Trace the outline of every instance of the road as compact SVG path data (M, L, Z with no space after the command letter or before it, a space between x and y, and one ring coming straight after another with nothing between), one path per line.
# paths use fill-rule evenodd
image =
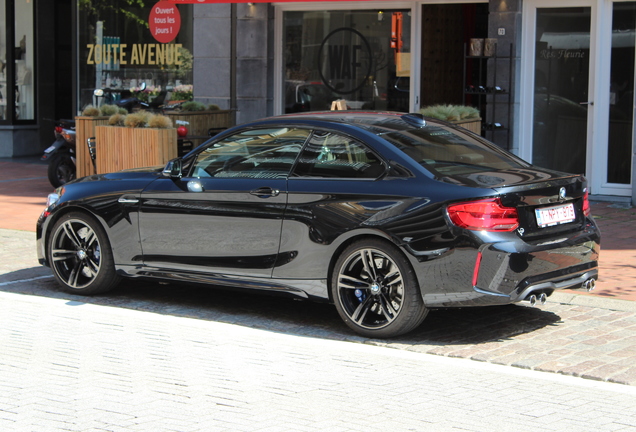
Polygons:
M255 328L204 319L11 293L0 292L0 377L0 431L250 431L513 431L603 431L636 430L636 387L596 381L408 351Z

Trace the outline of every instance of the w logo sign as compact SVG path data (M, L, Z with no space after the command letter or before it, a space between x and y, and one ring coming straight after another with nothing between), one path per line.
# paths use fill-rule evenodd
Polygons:
M361 89L365 84L372 73L372 53L369 43L359 31L351 28L341 28L333 31L324 39L321 45L318 59L319 63L318 67L323 83L333 91L339 94L351 94Z

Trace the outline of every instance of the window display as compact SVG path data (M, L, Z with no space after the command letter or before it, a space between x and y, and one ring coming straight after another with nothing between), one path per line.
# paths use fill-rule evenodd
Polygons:
M79 35L79 110L88 105L99 105L133 97L145 102L161 101L166 104L171 100L188 100L192 98L192 5L166 5L161 3L132 2L123 0L92 0L79 3L80 28ZM104 89L108 91L94 93Z
M7 22L0 22L0 120L35 120L35 95L33 74L35 53L34 44L34 15L33 2L15 2L9 10L8 14L14 16L14 26L7 29ZM7 5L6 0L0 0L0 11L7 11ZM13 32L13 51L10 46L11 42L10 33Z
M284 12L284 109L286 113L294 112L327 110L339 106L348 109L363 109L408 111L410 86L410 62L411 15L409 10L355 10L351 11L322 11Z

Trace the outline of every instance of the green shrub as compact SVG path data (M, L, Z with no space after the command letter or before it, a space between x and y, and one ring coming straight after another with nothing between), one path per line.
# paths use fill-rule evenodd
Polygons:
M147 124L148 128L154 128L167 129L173 127L172 120L168 117L163 115L157 114L159 115L154 115L149 118Z
M210 111L213 111L220 110L220 107L218 105L214 104L210 104L208 107L209 112Z
M206 106L202 103L197 101L190 101L183 103L181 106L181 110L184 111L204 111L206 110Z
M82 114L82 116L96 117L101 115L100 109L92 105L88 105L83 109Z
M124 126L124 121L126 116L119 113L114 113L116 114L111 115L108 121L108 124L112 126Z
M109 117L119 112L119 108L115 105L109 104L105 104L107 105L102 105L100 108L100 112L102 116L109 116Z
M446 121L455 121L475 119L479 119L480 115L479 110L473 107L460 105L433 105L421 109L420 112L424 116L438 119Z
M148 121L150 116L149 112L143 111L137 111L139 112L132 113L127 115L124 120L124 125L127 127L146 127Z

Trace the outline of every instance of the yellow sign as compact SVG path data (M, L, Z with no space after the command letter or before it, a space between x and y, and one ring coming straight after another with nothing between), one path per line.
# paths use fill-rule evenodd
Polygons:
M87 44L89 52L86 64L90 65L97 64L142 65L182 65L179 49L183 44L157 44L133 44L129 46L128 44Z

